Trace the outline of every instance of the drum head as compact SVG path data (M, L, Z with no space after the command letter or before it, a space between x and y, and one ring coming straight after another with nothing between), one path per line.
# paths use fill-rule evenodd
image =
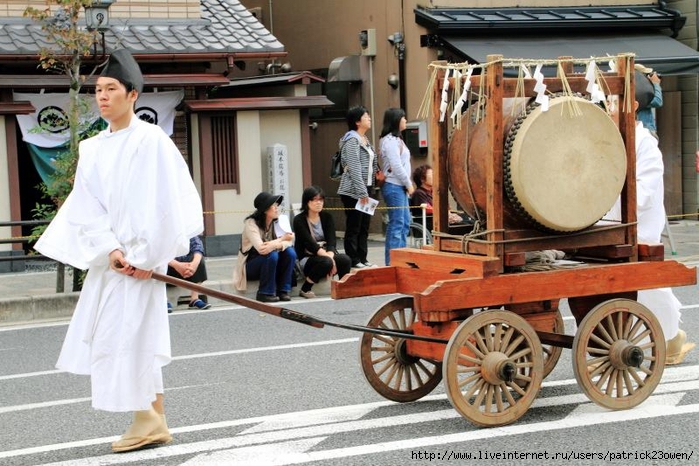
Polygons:
M624 185L626 173L626 153L623 140L616 125L603 109L587 100L577 97L558 97L551 99L548 111L544 112L537 106L517 124L513 125L507 138L512 142L505 145L505 182L507 195L519 214L531 222L546 229L561 232L571 232L584 229L596 223L614 204ZM576 102L583 115L576 115L570 110L571 100Z

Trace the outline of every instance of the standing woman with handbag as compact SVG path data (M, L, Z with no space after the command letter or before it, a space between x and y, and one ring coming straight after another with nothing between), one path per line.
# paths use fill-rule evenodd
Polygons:
M388 208L388 224L386 230L385 253L385 264L390 266L390 249L406 247L411 219L411 214L409 209L408 196L412 195L414 189L410 178L411 174L410 152L401 137L401 132L406 129L407 123L405 111L399 108L388 108L384 114L383 125L380 142L380 150L382 161L382 168L386 178L385 182L382 187L382 194Z
M362 106L358 106L349 109L346 118L349 131L340 139L339 144L344 171L339 185L338 192L345 209L346 221L344 244L345 253L351 258L352 268L362 268L374 266L367 261L368 250L368 237L371 215L361 212L355 208L358 201L362 204L368 203L370 191L375 184L375 175L378 170L378 163L375 152L366 135L367 131L371 128L371 118L366 108Z

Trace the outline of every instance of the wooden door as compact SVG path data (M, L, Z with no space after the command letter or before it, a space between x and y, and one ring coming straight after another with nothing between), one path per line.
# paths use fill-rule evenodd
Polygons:
M677 91L664 91L663 96L663 106L655 111L659 138L659 147L663 154L664 168L665 207L668 216L683 213L682 180L682 156L681 98L681 93Z

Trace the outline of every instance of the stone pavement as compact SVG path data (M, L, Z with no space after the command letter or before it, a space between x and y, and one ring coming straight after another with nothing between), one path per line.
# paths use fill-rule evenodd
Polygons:
M29 322L55 320L63 320L71 316L78 296L76 292L56 293L56 278L55 265L43 270L19 273L0 273L0 325L14 325ZM699 266L699 220L680 220L671 222L670 229L675 251L673 252L668 236L664 234L665 252L666 259L677 260L689 266ZM231 293L235 292L231 285L233 268L237 257L213 257L206 260L209 279L203 284L208 287ZM384 248L383 237L371 235L369 251L369 261L378 265L384 265ZM314 286L314 291L321 296L329 296L330 292L328 281ZM255 283L251 283L245 296L254 298L256 287ZM72 284L72 277L66 273L65 289L70 291ZM222 302L211 297L210 301L214 306ZM294 300L304 300L297 295L298 291L294 289L296 293L292 295ZM187 304L182 304L174 310L187 309ZM188 291L183 291L182 296L188 295Z

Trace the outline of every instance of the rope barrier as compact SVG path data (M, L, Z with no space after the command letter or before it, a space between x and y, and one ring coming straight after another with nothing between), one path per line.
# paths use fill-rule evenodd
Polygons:
M0 237L0 241L13 242L34 241L38 239L41 235L30 235L28 236L17 236L4 238ZM225 211L204 211L203 214L206 215L239 214L252 214L255 210L227 210ZM405 207L401 206L396 207L384 206L378 206L376 210L408 209L416 208L414 206ZM322 210L331 211L350 211L355 209L342 207L337 207L335 208L325 208ZM458 211L451 211L454 212L461 213Z
M540 240L545 237L536 237L507 240L491 241L477 238L494 233L501 233L505 230L486 230L480 231L480 222L473 226L476 233L471 233L467 235L454 235L447 233L432 231L433 236L450 239L457 239L462 241L462 249L469 242L474 242L484 244L502 244L519 242L534 241ZM40 235L30 235L28 236L21 236L0 238L0 242L22 242L26 241L30 242L38 239ZM239 213L248 214L255 212L250 210L231 210L227 211L205 211L204 215L214 215ZM679 219L690 217L694 217L699 221L699 213L691 214L676 214L667 216L668 220ZM376 210L409 209L415 208L415 206L403 207L395 207L383 206L375 208ZM558 235L553 237L567 237L592 233L593 231L583 231L562 235ZM354 210L350 208L337 207L335 208L325 208L322 210L333 211L337 211ZM611 225L602 229L608 229L621 228L632 224L623 224L619 223L619 225ZM459 214L464 214L464 211L456 210L449 211ZM594 231L600 231L597 227ZM544 238L551 238L551 236L547 236Z

